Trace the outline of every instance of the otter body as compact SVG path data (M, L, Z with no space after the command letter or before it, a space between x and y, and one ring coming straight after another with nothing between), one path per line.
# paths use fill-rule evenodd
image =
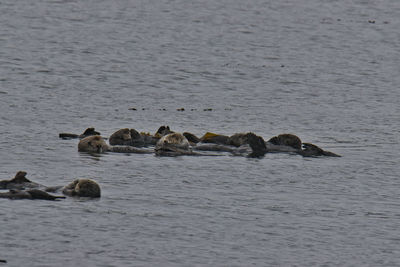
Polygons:
M293 153L301 155L305 157L317 157L322 156L337 157L341 156L329 151L326 151L315 145L310 143L302 143L300 138L292 134L282 134L271 138L267 143L260 137L251 139L250 145L253 149L253 151L257 150L256 157L261 157L265 155L265 153L272 152L280 152ZM258 148L254 149L253 146Z
M10 190L9 192L1 193L0 194L0 198L6 198L15 200L16 199L31 199L52 200L62 199L66 198L63 196L55 196L48 193L42 190L36 189L31 189L27 190Z
M140 134L137 130L133 129L124 128L117 131L110 136L109 141L110 145L124 145L137 147L141 147L149 145L155 144L158 139L152 136L145 134Z
M154 150L156 155L176 156L179 155L205 155L194 152L193 150L198 151L228 152L234 155L242 155L246 154L249 157L260 157L268 153L281 152L298 154L307 157L327 156L336 157L340 156L332 152L326 151L313 144L307 143L302 143L301 139L295 135L291 134L283 134L276 136L265 142L263 138L252 133L237 133L231 136L219 135L211 133L206 133L202 138L198 138L194 135L186 132L185 135L189 137L192 142L190 142L183 134L172 132L161 137L157 142ZM148 149L140 149L129 145L109 146L101 136L96 135L82 138L78 145L78 151L82 152L97 153L111 152L124 153L135 153L148 154L154 152ZM125 141L129 143L132 142L131 130L126 128L118 131L119 140ZM159 131L163 133L170 132L169 127L160 127ZM119 143L112 141L113 144Z
M91 128L87 128L83 133L79 135L70 133L60 133L59 136L60 138L65 139L74 139L78 138L80 139L84 138L88 136L96 135L100 135L100 133L94 130L96 129L92 127Z
M23 171L19 171L12 180L4 180L0 181L0 189L13 189L18 190L30 188L38 188L40 187L44 188L44 186L37 183L31 181L25 177L27 173Z
M189 142L186 137L179 133L171 133L161 137L159 141L157 143L155 147L155 151L156 155L167 155L171 156L182 155L196 155L192 151L190 147Z
M111 152L122 153L136 153L145 154L152 153L152 151L143 149L141 149L129 146L109 146L101 136L90 136L80 140L78 144L78 152L99 153Z
M100 187L94 180L88 179L77 179L72 182L65 187L61 186L48 187L29 181L25 176L26 172L21 171L16 174L15 179L8 180L4 180L0 181L0 185L7 185L0 188L1 189L11 189L7 192L0 192L0 198L17 199L32 199L55 200L65 198L64 196L55 196L48 193L49 192L55 193L61 191L64 195L78 197L84 197L97 198L101 196L101 192ZM12 181L13 187L9 187L11 181Z

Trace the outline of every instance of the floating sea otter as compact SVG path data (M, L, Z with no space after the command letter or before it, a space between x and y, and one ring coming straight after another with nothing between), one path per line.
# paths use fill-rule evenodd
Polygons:
M170 156L183 155L195 155L197 154L193 152L190 147L189 142L186 137L179 133L170 133L160 138L155 147L155 151L156 155L166 155Z
M341 156L332 152L324 150L313 144L309 143L302 143L301 139L295 135L291 134L282 134L271 138L269 141L265 142L262 140L258 140L257 148L265 147L265 149L258 150L261 157L264 154L270 152L283 152L294 153L299 154L305 157L315 157L322 156L339 157ZM264 145L260 144L263 143L264 142ZM249 145L252 146L252 144Z
M94 130L96 129L92 127L93 128L87 128L83 133L79 135L70 133L60 133L59 136L60 138L65 139L74 139L78 138L80 139L84 138L88 136L96 135L100 135L100 133Z
M86 197L97 198L101 196L101 192L100 187L96 182L90 179L76 179L62 189L62 193L66 195L71 196Z
M169 156L189 155L204 156L220 156L217 154L207 154L196 152L199 151L210 151L225 152L229 152L234 155L243 156L253 157L258 150L260 150L255 141L253 143L253 147L247 146L243 146L244 144L242 146L236 147L228 145L218 144L202 144L194 146L190 146L190 142L188 140L183 134L177 133L172 133L162 137L157 143L155 149L156 155ZM247 140L259 139L260 138L253 133L248 133L243 135L245 135Z
M147 133L142 132L140 133L134 129L130 129L126 128L118 130L111 135L109 139L110 145L125 145L137 147L149 146L150 145L155 145L159 139L163 136L172 132L168 126L161 126L154 135Z
M113 152L122 153L134 153L149 154L154 152L152 150L140 149L135 147L129 146L111 146L106 143L103 137L99 136L90 136L80 140L78 144L78 151L82 152L97 153Z
M155 151L156 155L167 155L171 156L182 155L207 155L195 152L198 151L230 152L234 155L246 155L249 157L261 157L270 152L282 152L299 154L306 157L328 156L335 157L341 157L334 153L324 150L313 144L307 143L303 143L297 135L289 134L283 134L276 136L265 142L263 138L252 133L237 133L231 136L221 135L207 132L203 137L199 138L188 132L182 134L172 132L168 126L162 126L153 137L157 142L155 146ZM132 133L138 137L137 130L125 128L117 131L110 138L110 144L109 146L101 136L91 136L81 139L78 145L78 151L93 153L113 152L124 153L135 153L148 154L154 151L147 149L140 149L132 146Z
M15 189L12 189L7 192L3 193L0 193L0 198L17 199L33 199L52 200L63 199L66 197L64 196L55 196L48 193L42 190L38 189L19 190Z
M0 181L0 189L9 189L9 191L0 193L0 198L17 199L36 199L55 200L65 198L64 196L55 196L48 193L49 192L53 193L57 192L61 190L64 195L70 196L85 197L96 198L100 197L101 193L100 187L95 181L88 179L77 179L72 182L65 187L61 186L48 187L31 181L25 177L27 173L23 171L19 171L12 180L4 180Z
M240 147L248 144L252 148L251 153L247 156L252 157L261 157L270 152L280 152L295 153L307 157L327 156L336 157L341 157L333 152L326 151L313 144L307 143L302 143L301 139L297 136L292 134L283 134L276 136L265 142L263 138L250 133L237 133L231 136L221 135L208 132L200 138L190 133L183 133L191 141L194 150L200 150L205 151L209 150L214 151L219 151L234 152L231 147ZM204 143L211 144L213 145L204 145Z

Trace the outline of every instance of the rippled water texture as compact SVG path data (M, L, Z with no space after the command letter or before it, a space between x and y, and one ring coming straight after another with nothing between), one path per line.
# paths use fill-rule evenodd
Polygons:
M0 3L0 78L1 179L11 179L18 170L26 170L29 178L45 185L63 185L78 177L95 179L102 186L102 198L98 200L68 199L56 202L0 199L0 258L8 261L4 266L391 266L400 265L399 163L400 2L396 0L325 0L241 1L237 0L83 1L22 1L5 0ZM296 133L304 142L310 142L344 156L340 158L311 158L282 154L268 154L262 159L226 156L161 158L150 155L107 154L95 157L77 152L77 140L62 140L57 137L60 132L80 133L91 125L105 136L125 127L154 133L160 125L169 125L174 131L189 131L199 136L209 131L225 134L252 131L267 139L282 132Z

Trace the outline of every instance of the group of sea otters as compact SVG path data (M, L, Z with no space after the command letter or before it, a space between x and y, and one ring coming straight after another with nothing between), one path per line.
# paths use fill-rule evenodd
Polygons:
M59 137L63 139L70 139L79 138L78 152L97 153L113 152L124 153L134 153L147 154L154 153L158 156L177 156L186 155L209 156L219 156L224 154L216 152L222 152L237 156L244 156L252 158L261 158L267 153L282 152L300 155L306 157L317 157L322 156L341 157L333 152L326 151L311 143L304 143L294 134L282 134L273 137L265 142L263 138L251 132L245 133L236 133L231 136L217 134L208 132L200 138L189 132L180 133L171 131L169 126L161 126L154 135L127 128L121 129L113 133L108 139L109 145L104 141L108 138L104 138L93 128L88 128L82 134L60 133ZM17 199L37 199L54 200L65 198L65 196L48 194L60 192L67 196L79 197L98 198L101 194L100 186L94 181L90 179L77 179L66 186L57 186L49 187L33 182L26 178L26 172L20 170L13 179L0 181L0 189L8 189L8 192L0 192L0 198Z

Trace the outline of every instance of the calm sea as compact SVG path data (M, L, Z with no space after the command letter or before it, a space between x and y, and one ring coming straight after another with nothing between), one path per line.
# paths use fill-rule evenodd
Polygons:
M76 178L93 178L102 186L102 197L98 200L68 199L56 202L0 199L0 259L7 260L4 266L400 266L400 198L399 194L400 70L400 2L396 0L284 0L280 1L198 0L114 0L57 0L1 0L0 5L0 179L11 179L19 169L26 171L31 180L48 185L64 185ZM162 125L169 125L175 132L189 131L199 136L208 131L224 134L252 131L266 139L281 133L295 133L305 142L311 142L343 156L339 158L311 158L282 154L268 154L262 159L229 156L215 157L156 157L152 155L106 154L98 157L77 153L77 140L62 140L57 137L60 132L80 133L92 125L106 137L122 127L153 133Z

